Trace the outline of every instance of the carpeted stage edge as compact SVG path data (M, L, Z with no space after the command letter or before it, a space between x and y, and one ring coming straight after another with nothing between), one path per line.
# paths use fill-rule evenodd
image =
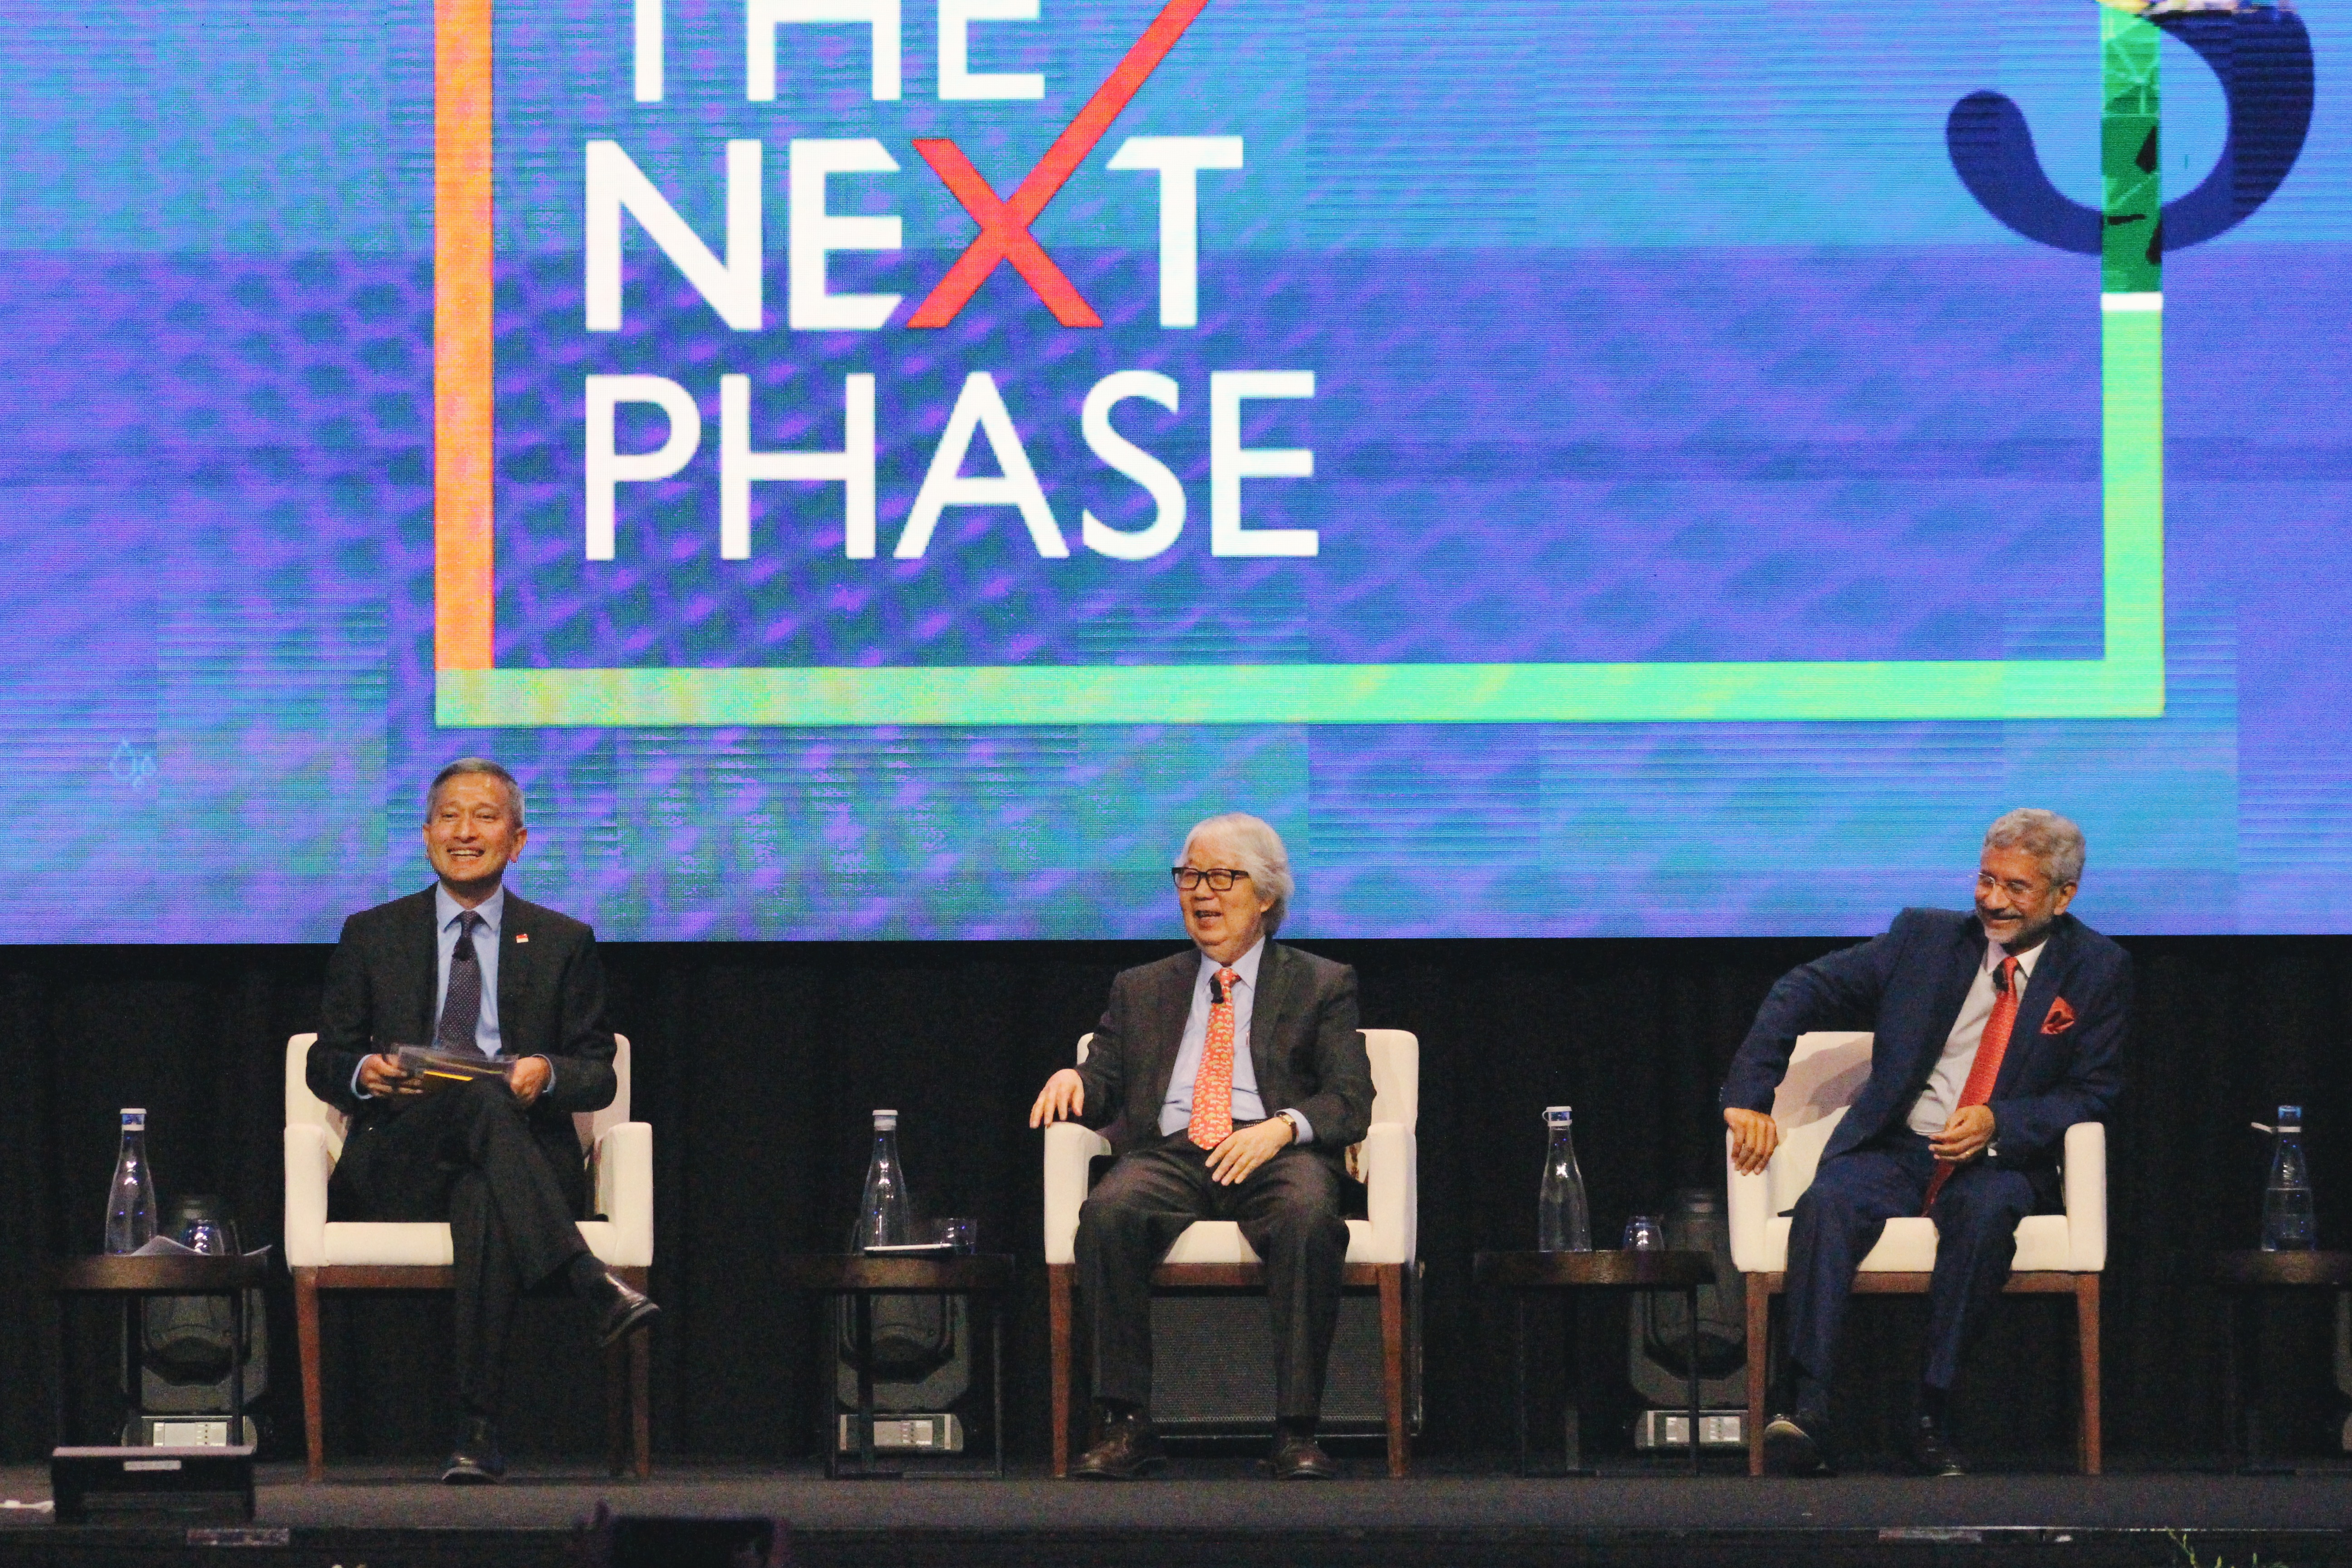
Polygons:
M2352 1471L2258 1478L2210 1473L1978 1476L1952 1482L1871 1475L1804 1482L1644 1472L1536 1481L1468 1469L1318 1486L1274 1486L1237 1461L1186 1461L1168 1479L1097 1487L1015 1475L1011 1480L829 1482L808 1469L669 1464L648 1483L616 1483L576 1468L522 1468L504 1488L459 1490L435 1486L423 1468L338 1468L322 1485L303 1485L298 1467L265 1466L255 1524L237 1529L57 1527L27 1510L0 1513L0 1565L295 1564L352 1568L534 1567L582 1563L581 1525L603 1500L622 1516L765 1517L786 1522L795 1565L1211 1565L1215 1568L1619 1563L1754 1568L1759 1563L2071 1565L2076 1568L2228 1568L2352 1566ZM0 1491L24 1501L47 1497L45 1471L0 1469Z

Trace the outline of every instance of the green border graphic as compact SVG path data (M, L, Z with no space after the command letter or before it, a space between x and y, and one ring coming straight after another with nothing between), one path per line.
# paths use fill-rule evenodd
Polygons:
M2102 5L2102 154L2105 223L2101 289L2104 656L2095 660L1327 665L1216 666L1129 666L444 669L436 675L436 722L445 727L562 727L1624 722L1769 721L1945 721L2161 717L2165 702L2161 265L2151 242L2161 205L2156 158L2158 29L2145 20Z

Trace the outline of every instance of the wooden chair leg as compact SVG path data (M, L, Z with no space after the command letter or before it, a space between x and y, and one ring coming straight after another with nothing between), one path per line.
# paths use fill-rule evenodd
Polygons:
M323 1478L324 1447L320 1321L316 1268L299 1268L294 1269L298 1346L306 1432L306 1479L315 1483Z
M2094 1273L2079 1276L2075 1281L2082 1406L2079 1420L2081 1473L2093 1477L2103 1473L2102 1402L2100 1329L2101 1275Z
M1747 1429L1750 1476L1764 1475L1763 1428L1766 1421L1765 1407L1767 1369L1769 1342L1769 1316L1771 1295L1766 1274L1749 1273L1745 1276L1747 1289L1747 1388L1748 1401Z
M1410 1436L1405 1387L1406 1326L1404 1306L1404 1265L1385 1265L1380 1269L1380 1291L1383 1350L1383 1377L1387 1422L1389 1474L1391 1478L1403 1479L1410 1471Z
M650 1328L641 1328L629 1337L629 1363L633 1471L639 1480L650 1478L651 1468Z
M650 1476L650 1328L640 1328L604 1351L608 1470L614 1479L627 1472L642 1479ZM641 1268L614 1268L614 1273L631 1288L642 1291L646 1288L648 1271Z
M625 1398L626 1394L625 1371L626 1345L617 1342L604 1348L606 1455L609 1474L615 1479L624 1474L627 1458Z
M1070 1460L1073 1361L1072 1336L1074 1264L1048 1265L1052 1405L1051 1419L1053 1455L1052 1474L1058 1479L1068 1476Z

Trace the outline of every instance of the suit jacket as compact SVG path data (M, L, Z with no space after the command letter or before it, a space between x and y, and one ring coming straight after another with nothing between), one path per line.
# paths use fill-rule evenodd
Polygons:
M1769 1113L1798 1035L1815 1030L1872 1030L1875 1032L1870 1076L1823 1150L1825 1159L1861 1146L1903 1122L1934 1069L1985 953L1987 939L1973 912L1909 909L1880 937L1801 966L1775 984L1736 1056L1720 1098L1723 1105ZM2074 1122L2105 1121L2121 1086L2119 1052L2131 1008L2130 957L2113 942L2068 914L2054 922L2021 1000L2018 1017L1988 1103L1995 1118L1995 1138L1984 1159L2027 1173L2044 1202L2054 1199L2064 1130Z
M593 931L583 922L520 899L509 890L499 943L497 996L503 1054L511 1058L546 1056L554 1070L554 1084L528 1111L533 1132L552 1153L569 1150L569 1163L578 1165L578 1143L570 1114L603 1109L616 1093L614 1040L604 1020L604 984ZM351 1083L362 1057L401 1044L430 1045L435 1038L437 963L435 896L431 888L349 917L329 965L322 995L320 1029L307 1058L306 1078L312 1093L362 1122L399 1113L389 1100L353 1096Z
M1268 941L1261 959L1248 1047L1259 1093L1269 1117L1289 1108L1301 1111L1314 1131L1307 1152L1337 1162L1368 1130L1373 1094L1369 1061L1359 1023L1356 977L1352 968ZM1083 1119L1089 1127L1106 1126L1118 1153L1157 1141L1160 1113L1169 1090L1202 960L1196 948L1118 974L1080 1074L1086 1087Z

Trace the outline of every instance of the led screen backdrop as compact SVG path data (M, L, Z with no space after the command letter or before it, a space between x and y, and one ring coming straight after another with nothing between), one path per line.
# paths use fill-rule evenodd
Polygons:
M2065 810L2093 840L2082 912L2115 931L2352 930L2350 329L2352 128L2333 91L2352 58L2336 0L2152 13L2083 0L1847 5L1766 0L440 0L184 4L7 5L0 45L6 454L0 941L324 940L348 910L421 883L418 791L442 760L494 753L532 788L522 889L622 938L1083 937L1172 932L1164 867L1192 819L1241 806L1284 829L1305 884L1294 929L1307 935L1815 933L1874 930L1903 901L1959 901L1982 823L2015 803Z

